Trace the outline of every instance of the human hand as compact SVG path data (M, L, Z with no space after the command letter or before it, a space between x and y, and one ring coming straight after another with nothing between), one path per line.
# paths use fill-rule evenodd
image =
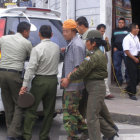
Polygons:
M61 86L65 88L67 88L70 82L68 78L64 78L62 79L61 80Z
M27 87L21 87L19 94L20 95L24 94L27 90Z
M135 57L134 60L135 63L139 63L139 59Z
M116 48L115 48L113 49L115 53L118 49Z
M62 48L60 49L62 53L64 53L66 49L67 48Z
M109 42L109 41L108 37L105 37L105 40L108 44Z

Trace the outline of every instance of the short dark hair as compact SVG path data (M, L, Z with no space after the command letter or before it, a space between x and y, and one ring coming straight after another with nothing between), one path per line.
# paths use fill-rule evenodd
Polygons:
M31 26L30 23L26 22L20 22L17 27L17 32L22 33L26 30L27 31L29 31Z
M40 33L42 37L47 38L51 38L52 34L52 29L50 25L42 25L39 30Z
M125 18L121 17L121 19L120 17L118 21L123 20L125 23Z
M106 46L106 41L101 39L102 38L90 38L86 40L91 42L89 43L92 44L95 42L96 42L96 47L105 46Z
M135 27L139 25L135 23L133 23L129 25L129 29L130 33L134 28L137 28Z
M102 28L106 29L106 25L104 24L100 24L97 26L97 30L100 30Z
M89 28L89 24L86 18L87 17L82 16L78 18L77 17L76 23L77 21L78 25L81 25L79 26L83 25L87 28Z

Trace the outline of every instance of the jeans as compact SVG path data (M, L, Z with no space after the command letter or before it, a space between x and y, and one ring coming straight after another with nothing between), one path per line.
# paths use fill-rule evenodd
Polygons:
M123 80L121 68L122 64L122 60L124 60L125 66L125 78L127 83L129 81L128 74L126 67L126 58L123 51L120 51L118 50L114 52L113 57L114 67L117 80L119 83L120 84L122 84Z

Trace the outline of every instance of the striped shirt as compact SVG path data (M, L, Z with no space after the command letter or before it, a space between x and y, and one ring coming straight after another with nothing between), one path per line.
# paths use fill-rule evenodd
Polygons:
M68 74L74 70L74 68L75 68L81 64L81 63L84 59L86 55L86 52L84 44L82 40L76 35L71 41L66 48L65 55L64 63L63 72L63 77L67 77ZM68 91L75 91L84 89L84 84L82 80L77 80L79 81L74 81L71 83L69 85L65 90Z

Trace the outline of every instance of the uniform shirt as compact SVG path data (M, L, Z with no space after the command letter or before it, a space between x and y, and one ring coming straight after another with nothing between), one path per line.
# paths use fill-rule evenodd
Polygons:
M31 42L27 40L27 39L22 36L22 34L18 33L14 34L16 35L7 35L0 38L0 45L1 53L0 68L11 69L19 71L22 71L24 66L24 63L26 59L30 54L32 47L32 46Z
M64 62L63 72L63 76L61 77L67 77L68 74L74 70L74 68L80 65L84 59L86 54L86 51L83 41L76 35L71 41L66 48ZM82 90L84 87L83 81L79 80L81 81L74 81L70 84L69 85L65 90L67 91L71 91Z
M140 51L140 42L138 36L135 36L131 33L129 34L124 38L123 43L123 50L125 51L127 50L132 54L130 55L137 56L139 51ZM126 53L125 55L127 56Z
M70 80L84 79L85 81L90 80L105 80L103 79L107 78L107 62L106 57L97 47L91 54L91 55L86 57L85 59L76 71L70 76Z
M84 45L86 43L87 35L89 31L89 29L82 35L81 36L82 41L83 39Z
M59 62L60 54L59 46L56 44L50 41L50 39L43 39L37 46L33 48L31 54L28 66L27 67L24 77L23 86L26 87L27 87L30 81L33 77L35 75L57 75L58 71L58 66Z

